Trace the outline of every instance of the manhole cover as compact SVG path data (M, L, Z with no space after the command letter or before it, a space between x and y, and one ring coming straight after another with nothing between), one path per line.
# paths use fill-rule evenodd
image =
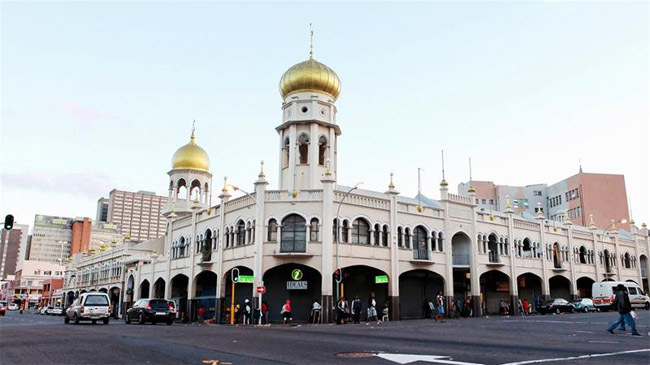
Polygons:
M375 356L376 353L372 352L345 352L343 353L337 353L336 355L337 357L348 358L367 358Z

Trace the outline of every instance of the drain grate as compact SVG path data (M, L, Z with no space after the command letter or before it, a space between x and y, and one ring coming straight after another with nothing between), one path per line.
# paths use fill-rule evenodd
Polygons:
M344 352L342 353L337 353L336 355L337 357L348 358L367 358L375 356L377 354L374 352Z

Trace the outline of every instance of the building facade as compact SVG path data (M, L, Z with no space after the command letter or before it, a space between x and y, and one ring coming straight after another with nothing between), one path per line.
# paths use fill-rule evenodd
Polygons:
M270 190L262 168L250 192L233 199L231 193L242 189L226 183L221 190L219 205L209 206L212 173L208 155L197 143L194 130L188 143L178 149L172 158L172 167L168 174L168 203L162 208L166 223L162 255L149 260L145 257L124 262L124 308L134 300L147 297L162 297L176 302L180 318L193 321L201 305L220 322L230 322L230 303L250 298L256 308L261 300L268 302L270 321L280 321L280 307L288 299L292 301L292 317L297 321L307 321L314 300L322 305L324 322L333 321L332 309L338 297L375 297L379 314L385 309L393 320L424 317L422 303L442 292L449 302L454 299L471 299L475 315L499 313L499 298L509 298L514 304L519 299L589 297L593 282L605 280L629 280L646 285L650 244L647 227L624 232L615 222L607 230L576 225L570 220L559 222L549 220L541 214L530 216L516 214L511 201L505 199L503 209L483 210L476 203L476 190L469 186L467 196L450 194L444 177L439 185L440 198L436 200L422 195L412 198L402 196L391 180L385 192L365 190L337 184L338 144L342 129L336 122L336 100L340 92L340 80L334 71L311 57L289 68L281 78L282 120L276 131L278 136L279 174L278 190ZM257 287L264 286L265 294L258 294Z
M28 260L55 263L61 264L70 254L71 246L73 218L68 218L43 215L35 215L34 229L29 249L29 255Z
M108 222L108 221L109 199L105 198L102 198L98 199L96 216L95 220L97 221Z
M24 255L24 251L28 235L29 226L25 225L15 224L12 230L8 231L3 228L0 232L0 280L5 280L10 276L14 276L19 264L21 255Z
M72 228L71 255L99 248L103 245L108 245L114 242L122 242L123 238L118 224L111 223L100 221L92 221L88 218L76 218L73 223Z
M167 202L167 197L154 195L155 193L143 191L131 192L114 189L109 193L109 203L107 221L119 225L122 235L128 237L131 242L140 242L162 236L165 234L166 221L162 215L162 208Z
M40 304L43 290L43 283L48 280L55 278L63 278L66 267L55 263L40 261L25 260L22 265L21 269L16 272L15 279L10 281L3 285L0 291L0 296L4 300L8 300L21 299L26 300L32 305L36 305Z

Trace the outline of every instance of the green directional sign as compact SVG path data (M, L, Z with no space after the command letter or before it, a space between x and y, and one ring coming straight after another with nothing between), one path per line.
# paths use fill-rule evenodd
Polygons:
M388 283L389 281L388 276L386 275L379 275L375 276L375 283L378 284Z
M301 270L299 269L294 269L291 274L292 279L295 280L300 280L303 278L303 274Z
M235 278L235 282L238 283L254 283L254 276L250 275L239 275L239 276Z

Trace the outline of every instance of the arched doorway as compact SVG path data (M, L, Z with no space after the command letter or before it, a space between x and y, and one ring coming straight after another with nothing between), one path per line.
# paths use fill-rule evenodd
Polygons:
M582 277L577 280L577 288L578 292L577 295L581 298L591 298L592 296L592 287L595 280L592 279L588 277Z
M429 270L417 269L402 273L399 278L399 309L400 319L412 319L425 317L425 307L427 300L435 301L435 297L439 291L444 291L444 279L438 274Z
M162 278L158 278L155 282L153 288L153 297L158 298L165 298L165 280Z
M188 286L189 280L187 276L182 274L178 274L171 279L171 300L175 302L175 306L177 309L177 318L181 319L182 321L186 321L188 318L188 310L187 306L188 292Z
M127 280L126 292L125 293L124 301L126 304L125 308L127 309L130 308L134 300L134 278L131 274Z
M205 270L198 274L195 279L196 285L195 299L192 304L197 307L191 313L198 313L198 311L201 307L205 307L205 314L203 319L213 318L215 317L216 299L216 286L217 276L214 272Z
M525 299L529 300L531 310L535 310L538 308L535 308L536 298L542 296L542 278L534 274L530 273L525 273L517 276L518 295L519 299L523 301ZM543 298L541 300L543 303Z
M571 301L570 287L571 285L570 280L560 275L549 278L550 294L551 298L562 298L568 301Z
M120 306L120 288L116 287L112 287L109 291L108 293L110 298L110 302L113 309L112 312L113 317L118 318L121 311Z
M444 293L448 296L453 295L454 298L460 298L464 299L471 296L470 285L470 269L471 241L470 237L463 232L459 232L454 234L451 240L452 252L453 280L454 293Z
M225 291L223 307L221 318L226 323L230 323L230 315L232 296L232 279L231 274L235 268L234 268L226 272L223 282L225 283L223 288ZM245 299L252 300L253 283L247 282L237 282L235 285L235 298L234 296L235 304L239 303L243 306ZM253 276L253 270L247 267L241 266L237 266L238 274L241 276ZM269 308L269 315L272 311L276 311L279 313L281 308ZM236 319L235 323L241 323L241 318L234 318Z
M75 293L71 291L68 291L66 295L65 308L69 307L73 302L75 299Z
M504 273L497 270L491 270L482 274L479 279L482 293L484 300L482 304L482 309L484 314L496 314L500 313L500 304L501 298L507 302L510 302L510 291L509 276ZM510 307L512 310L512 305Z
M339 292L339 296L345 296L350 304L357 295L361 299L363 306L361 318L366 320L367 316L367 305L372 292L375 296L376 308L379 317L385 305L389 304L388 299L388 293L389 279L387 273L375 268L363 265L344 267L342 270L341 284ZM337 284L332 275L333 281L333 287L336 288ZM335 297L334 303L339 302Z
M108 293L108 289L104 288L100 288L99 291L99 292L104 293Z
M145 298L149 298L150 283L149 282L146 278L140 285L139 295L139 299Z
M300 322L308 322L310 319L312 305L316 300L321 303L321 290L322 278L320 273L315 269L301 264L291 263L287 263L270 269L266 271L263 277L264 283L267 288L267 294L262 298L267 302L269 310L268 313L269 321L282 321L280 311L286 300L291 300L292 315L293 321Z

